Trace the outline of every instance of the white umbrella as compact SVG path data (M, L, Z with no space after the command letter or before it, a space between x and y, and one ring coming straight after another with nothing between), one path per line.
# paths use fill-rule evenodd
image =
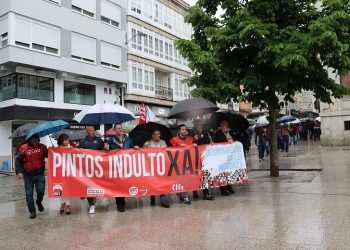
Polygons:
M296 119L296 120L286 123L289 124L296 124L301 123L301 120L297 118Z
M269 122L267 118L267 116L263 116L259 117L256 123L259 124L269 124Z
M76 115L73 119L74 120L82 124L90 125L113 124L118 123L122 123L133 120L135 119L133 113L124 107L116 104L114 105L106 103L107 104L96 104L82 111Z

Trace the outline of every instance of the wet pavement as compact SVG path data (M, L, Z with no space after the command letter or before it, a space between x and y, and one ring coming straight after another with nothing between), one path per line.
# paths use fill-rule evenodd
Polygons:
M282 172L280 178L269 178L269 171L261 171L268 167L268 161L258 164L256 150L249 154L248 161L250 182L236 188L237 193L230 197L223 197L216 193L216 201L195 200L190 207L183 205L173 196L173 205L169 210L159 206L151 207L148 198L127 198L127 212L117 213L113 199L98 199L96 214L91 216L87 212L88 207L86 200L74 199L72 215L58 215L59 201L55 199L44 199L45 211L34 220L28 218L23 192L23 183L12 177L0 177L0 249L350 249L350 148L321 148L319 144L307 143L291 149L289 153L284 153L280 156ZM294 169L308 169L312 171L290 171Z

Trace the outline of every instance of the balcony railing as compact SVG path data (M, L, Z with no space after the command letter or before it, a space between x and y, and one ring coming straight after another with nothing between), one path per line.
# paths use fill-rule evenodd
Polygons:
M157 86L156 84L155 89L155 97L160 99L167 100L173 100L173 89L160 86Z

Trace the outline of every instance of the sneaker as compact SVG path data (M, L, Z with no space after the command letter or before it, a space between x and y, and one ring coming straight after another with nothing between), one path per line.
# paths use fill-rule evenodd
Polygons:
M37 206L39 211L42 212L44 211L44 208L41 202L36 201Z
M183 200L184 204L189 205L191 204L191 202L188 197L185 197Z
M225 189L221 189L220 192L221 190L221 195L226 196L230 196L230 195L229 191Z
M89 214L95 214L95 205L91 205L89 210Z
M213 195L209 194L204 194L203 196L203 200L214 200L215 198Z
M155 196L151 196L151 200L150 204L151 206L155 206L156 204L155 200Z
M36 217L36 212L32 212L31 214L30 212L30 219L35 219Z
M117 205L117 210L120 212L125 212L125 205Z
M262 162L262 159L259 159L259 162Z
M236 193L235 192L230 184L228 187L227 185L227 191L232 194Z
M161 207L168 208L170 208L170 203L168 202L161 202Z

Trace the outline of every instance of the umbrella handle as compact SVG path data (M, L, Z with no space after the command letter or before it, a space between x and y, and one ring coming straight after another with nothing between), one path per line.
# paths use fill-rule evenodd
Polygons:
M51 144L52 147L53 145L52 139L50 134L49 136Z

